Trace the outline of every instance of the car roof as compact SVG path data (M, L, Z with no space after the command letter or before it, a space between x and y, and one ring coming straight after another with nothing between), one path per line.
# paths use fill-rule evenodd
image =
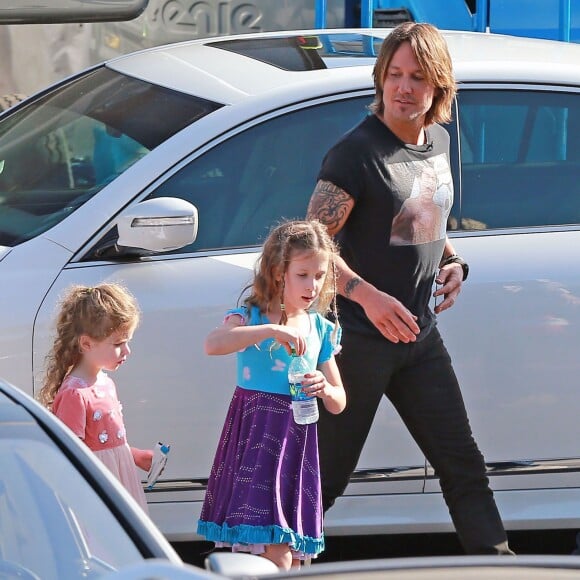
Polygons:
M277 32L206 38L155 47L112 59L107 64L110 68L149 82L225 104L233 104L261 94L283 90L291 86L308 86L308 97L326 93L372 88L372 69L381 41L392 29L338 29ZM443 31L448 44L458 82L502 82L580 85L580 44L477 32Z

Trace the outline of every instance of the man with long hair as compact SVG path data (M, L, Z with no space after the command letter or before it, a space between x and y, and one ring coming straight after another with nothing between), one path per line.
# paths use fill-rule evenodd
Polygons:
M408 22L398 26L384 41L374 69L376 96L370 108L372 113L331 148L324 159L308 209L308 217L322 221L339 242L342 260L338 264L339 311L343 330L343 350L337 360L347 393L347 409L339 416L322 412L319 423L323 502L327 510L344 491L360 455L381 398L387 395L437 475L463 549L470 554L512 554L487 476L484 459L473 437L459 385L450 358L436 325L436 315L453 306L469 271L466 263L457 255L444 227L454 198L449 159L449 135L440 123L449 122L456 86L447 45L439 31L432 25ZM440 286L434 294L442 300L432 311L429 306L434 279Z

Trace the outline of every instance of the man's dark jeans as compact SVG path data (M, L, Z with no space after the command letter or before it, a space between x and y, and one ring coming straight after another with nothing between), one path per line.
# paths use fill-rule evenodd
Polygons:
M506 541L506 536L485 471L485 463L473 436L456 376L449 355L436 327L422 341L408 344L394 344L380 337L371 337L343 330L343 350L336 358L347 394L347 407L341 415L331 415L320 406L319 438L324 511L326 511L344 491L351 473L355 468L382 396L386 395L395 407L409 431L438 476L444 497L463 548L469 554L498 554L496 546Z

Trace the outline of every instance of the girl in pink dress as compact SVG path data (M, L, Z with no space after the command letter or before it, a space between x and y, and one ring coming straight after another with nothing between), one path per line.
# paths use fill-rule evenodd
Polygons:
M113 371L123 364L130 353L129 343L139 320L139 310L135 299L121 286L114 284L101 284L94 287L72 286L62 301L56 324L56 336L51 350L48 355L45 382L39 394L39 400L67 425L84 442L121 482L147 513L147 505L141 481L135 466L149 471L154 451L128 447L121 406L114 382L104 371Z

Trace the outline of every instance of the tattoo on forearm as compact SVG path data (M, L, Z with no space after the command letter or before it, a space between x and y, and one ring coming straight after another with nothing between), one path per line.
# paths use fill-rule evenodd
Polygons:
M344 294L346 298L350 298L354 290L362 281L360 277L352 277L345 285L344 290Z
M339 231L349 210L352 203L352 199L347 192L328 181L318 181L315 188L308 207L307 214L307 219L317 219L325 225L332 234Z

